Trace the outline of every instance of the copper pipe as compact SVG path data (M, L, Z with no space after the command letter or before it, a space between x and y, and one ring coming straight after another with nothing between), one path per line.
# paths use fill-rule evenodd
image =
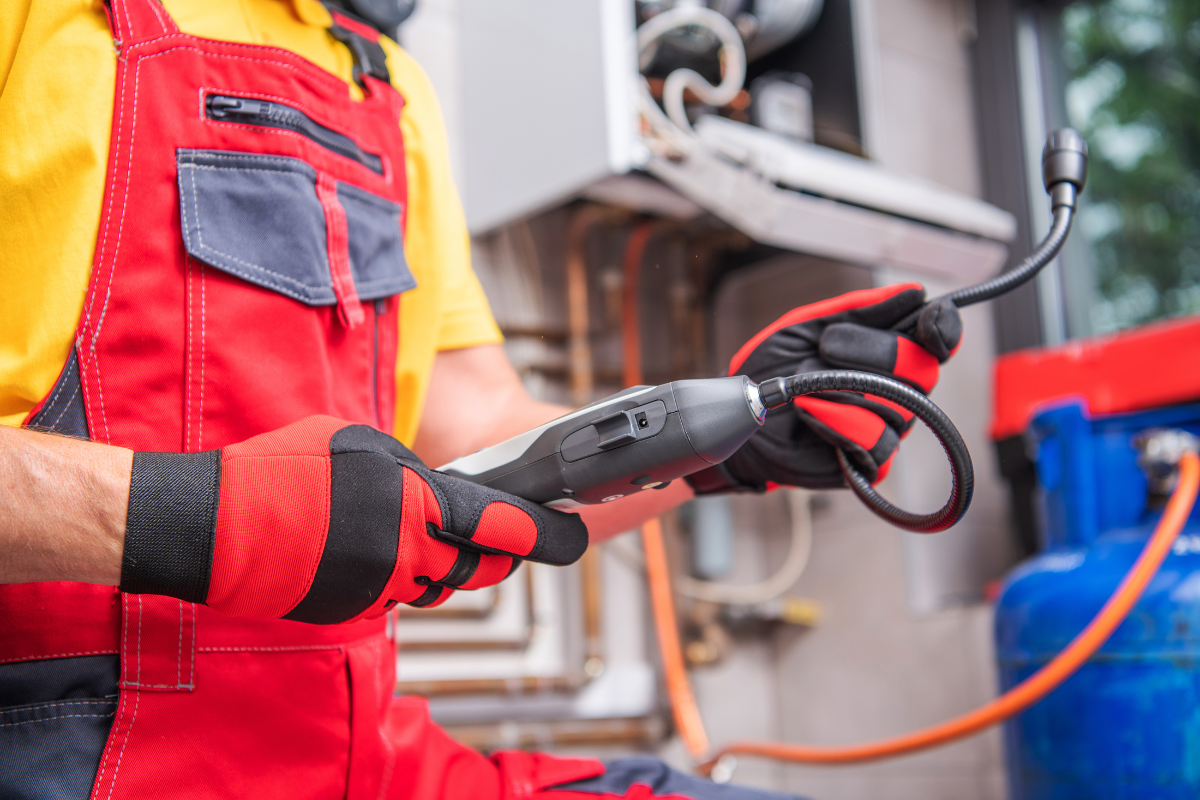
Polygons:
M635 225L627 240L623 262L622 330L623 382L626 387L639 385L643 382L640 322L640 270L646 247L655 230L655 222L647 220Z
M642 718L617 718L611 719L508 722L485 725L447 725L443 728L457 741L469 747L485 752L515 748L527 749L579 745L651 745L662 740L665 733L664 725L658 717Z
M569 334L568 353L570 384L573 402L577 405L584 405L591 401L593 389L593 369L589 333L590 329L587 267L584 250L588 233L603 216L599 207L587 205L578 210L571 221L567 239L566 270L568 325Z
M578 690L590 680L582 675L563 676L525 676L514 678L500 678L410 681L396 682L396 693L429 697L436 696L455 696L479 694L516 695Z

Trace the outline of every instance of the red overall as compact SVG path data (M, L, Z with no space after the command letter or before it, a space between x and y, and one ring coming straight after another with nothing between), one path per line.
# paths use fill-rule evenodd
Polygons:
M196 452L224 447L317 413L391 430L400 293L415 285L403 261L402 234L407 196L399 119L404 102L390 84L362 70L363 100L351 100L345 82L286 50L200 39L180 32L157 0L112 0L110 16L118 62L108 173L91 277L72 352L57 384L25 422L141 451ZM452 741L431 721L424 700L394 697L394 650L382 620L327 626L233 618L168 597L120 594L115 588L76 583L0 585L0 665L120 655L119 702L91 792L92 798L396 798L400 800L581 800L585 798L767 798L766 794L689 779L648 758L611 763L508 751L486 758ZM374 36L366 27L336 15L334 35Z
M364 99L352 101L345 82L286 50L201 39L181 33L156 0L113 0L109 16L119 57L107 181L89 288L64 378L31 416L61 407L52 423L81 398L91 439L142 451L191 452L220 448L315 413L391 429L400 291L413 286L400 249L406 193L400 95L386 82L363 75ZM394 652L382 619L340 626L228 618L199 605L76 582L0 586L0 662L120 653L120 702L94 785L93 798L200 797L389 797L500 796L501 763L460 747L432 725L421 700L393 700ZM595 761L551 762L515 754L508 758L527 787L594 775L603 770ZM316 134L221 115L231 97L301 112ZM292 264L270 262L272 251L292 253L321 222L317 278ZM236 221L248 216L259 226L239 231Z

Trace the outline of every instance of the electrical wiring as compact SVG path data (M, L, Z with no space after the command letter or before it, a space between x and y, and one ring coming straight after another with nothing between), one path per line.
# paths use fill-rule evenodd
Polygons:
M1169 553L1195 504L1200 482L1200 460L1194 448L1182 453L1178 463L1178 482L1159 522L1138 559L1113 594L1089 624L1059 654L1036 673L996 699L973 711L940 724L899 737L860 745L829 747L758 741L736 742L721 748L697 769L708 775L721 757L732 754L752 755L786 761L819 764L843 764L883 759L923 750L976 734L1019 713L1044 697L1065 681L1099 649L1126 618Z
M690 90L700 101L715 106L724 106L734 100L743 87L746 73L746 54L740 34L731 22L720 13L703 7L687 6L663 11L637 28L636 46L640 61L648 60L648 51L659 38L675 28L694 25L708 28L721 42L723 73L721 83L715 87L693 69L674 69L666 78L663 88L663 103L665 114L651 95L649 84L643 77L640 81L641 111L653 129L679 149L688 153L699 141L688 119L684 102L684 92Z

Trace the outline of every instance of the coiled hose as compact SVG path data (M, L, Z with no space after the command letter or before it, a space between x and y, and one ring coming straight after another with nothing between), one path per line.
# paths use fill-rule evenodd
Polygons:
M837 451L840 466L849 486L861 500L877 514L901 529L919 533L931 533L944 530L954 525L965 513L970 504L974 486L973 466L968 449L959 432L947 415L926 396L897 381L879 375L849 370L830 370L795 375L766 381L759 385L759 392L767 409L779 407L800 396L829 391L848 391L877 396L890 401L910 411L930 429L944 449L951 466L952 486L950 498L941 509L930 514L915 514L894 506L876 492L865 477L855 468L843 450Z

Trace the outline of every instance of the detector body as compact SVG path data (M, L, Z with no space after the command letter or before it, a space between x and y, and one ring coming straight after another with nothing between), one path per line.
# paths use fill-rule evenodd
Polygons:
M641 491L665 488L670 482L726 460L761 427L766 413L757 385L745 376L682 380L656 386L635 386L505 441L439 467L442 472L563 510L615 500Z

